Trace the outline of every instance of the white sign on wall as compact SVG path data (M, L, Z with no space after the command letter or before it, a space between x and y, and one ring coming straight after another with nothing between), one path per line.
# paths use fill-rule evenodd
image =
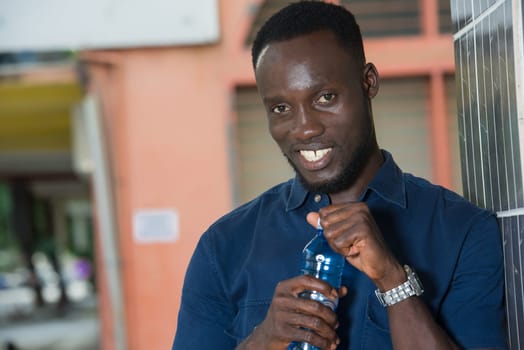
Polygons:
M183 45L196 45L216 42L219 38L218 4L216 0L88 0L0 0L0 51L22 51L26 50L37 51L66 50Z
M149 243L174 242L178 240L179 234L179 217L177 211L170 209L144 209L135 212L133 218L133 233L135 241L139 243Z

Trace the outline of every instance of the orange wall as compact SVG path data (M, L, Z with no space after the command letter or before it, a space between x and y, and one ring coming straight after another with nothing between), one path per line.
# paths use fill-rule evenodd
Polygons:
M219 62L216 58L216 47L201 48L137 50L114 53L92 52L83 55L91 68L91 91L101 94L114 177L113 184L115 192L119 247L121 256L128 349L165 349L170 347L174 333L182 283L188 261L198 238L211 222L231 208L229 162L227 154L228 96L223 80L219 79ZM143 244L135 242L132 235L132 217L138 209L172 208L178 211L180 219L180 239L174 243ZM102 308L103 349L111 348L110 318ZM102 295L103 304L107 304L107 295Z
M90 78L90 89L101 97L110 156L116 205L116 216L124 295L128 349L169 349L174 335L182 285L187 264L198 239L209 224L231 209L232 199L228 130L235 118L233 109L234 87L238 85L254 84L249 51L243 44L252 16L250 9L254 2L246 0L218 1L220 7L221 41L209 46L84 52L82 56L87 65ZM453 70L452 40L450 36L440 36L433 33L431 38L390 39L385 41L366 41L367 57L376 63L383 76L442 74ZM132 220L134 211L152 208L175 208L180 214L180 238L176 243L148 244L135 243L132 234ZM106 288L101 288L102 349L113 349L109 304Z
M86 64L90 81L89 90L100 96L113 178L118 236L128 349L167 349L171 346L175 330L184 275L190 257L201 234L217 218L231 209L232 199L228 131L233 116L231 92L236 83L253 82L248 52L237 39L243 34L238 30L249 25L246 0L220 2L221 43L206 46L83 52L81 58ZM180 238L176 243L144 244L135 242L132 235L132 217L138 209L172 208L178 211L180 219ZM114 349L110 304L105 281L101 280L102 286L99 290L102 350ZM98 269L104 270L103 261L99 259Z
M180 296L180 290L188 260L199 236L216 217L226 212L230 207L230 179L226 137L228 96L222 81L217 78L218 64L212 47L197 49L177 49L130 53L126 58L125 90L126 122L123 129L121 152L126 154L126 160L118 164L118 173L126 179L122 193L128 200L122 204L119 221L125 225L120 230L126 237L122 242L130 267L124 272L129 308L128 320L129 338L134 349L166 349L171 345ZM130 238L132 212L143 208L176 208L180 216L180 240L173 244L136 244Z

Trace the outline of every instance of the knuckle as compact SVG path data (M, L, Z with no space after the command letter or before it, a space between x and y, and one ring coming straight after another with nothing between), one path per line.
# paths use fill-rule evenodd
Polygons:
M283 288L282 287L283 282L281 281L279 281L276 286L275 289L277 291Z
M322 309L323 305L320 303L316 301L313 301L311 304L312 313L313 311L315 314L319 313Z
M304 338L305 342L311 343L309 342L311 342L313 337L313 333L308 331L304 334Z
M357 204L357 208L359 208L361 210L366 210L367 208L367 204L364 202L358 202Z
M321 327L322 323L320 319L316 318L314 318L311 323L311 328L317 330Z

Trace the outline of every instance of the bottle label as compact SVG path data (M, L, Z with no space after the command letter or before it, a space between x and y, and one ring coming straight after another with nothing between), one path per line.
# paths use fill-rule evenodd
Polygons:
M317 301L323 304L333 310L334 312L338 304L338 298L334 300L330 299L329 299L323 295L323 294L316 291L303 291L305 292L301 292L298 296L301 298L303 298Z

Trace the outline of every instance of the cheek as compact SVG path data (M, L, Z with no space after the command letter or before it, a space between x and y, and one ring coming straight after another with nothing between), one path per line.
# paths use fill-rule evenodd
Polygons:
M287 124L288 123L286 123L282 121L273 121L269 122L269 131L273 139L279 144L284 142L288 133L289 128Z

